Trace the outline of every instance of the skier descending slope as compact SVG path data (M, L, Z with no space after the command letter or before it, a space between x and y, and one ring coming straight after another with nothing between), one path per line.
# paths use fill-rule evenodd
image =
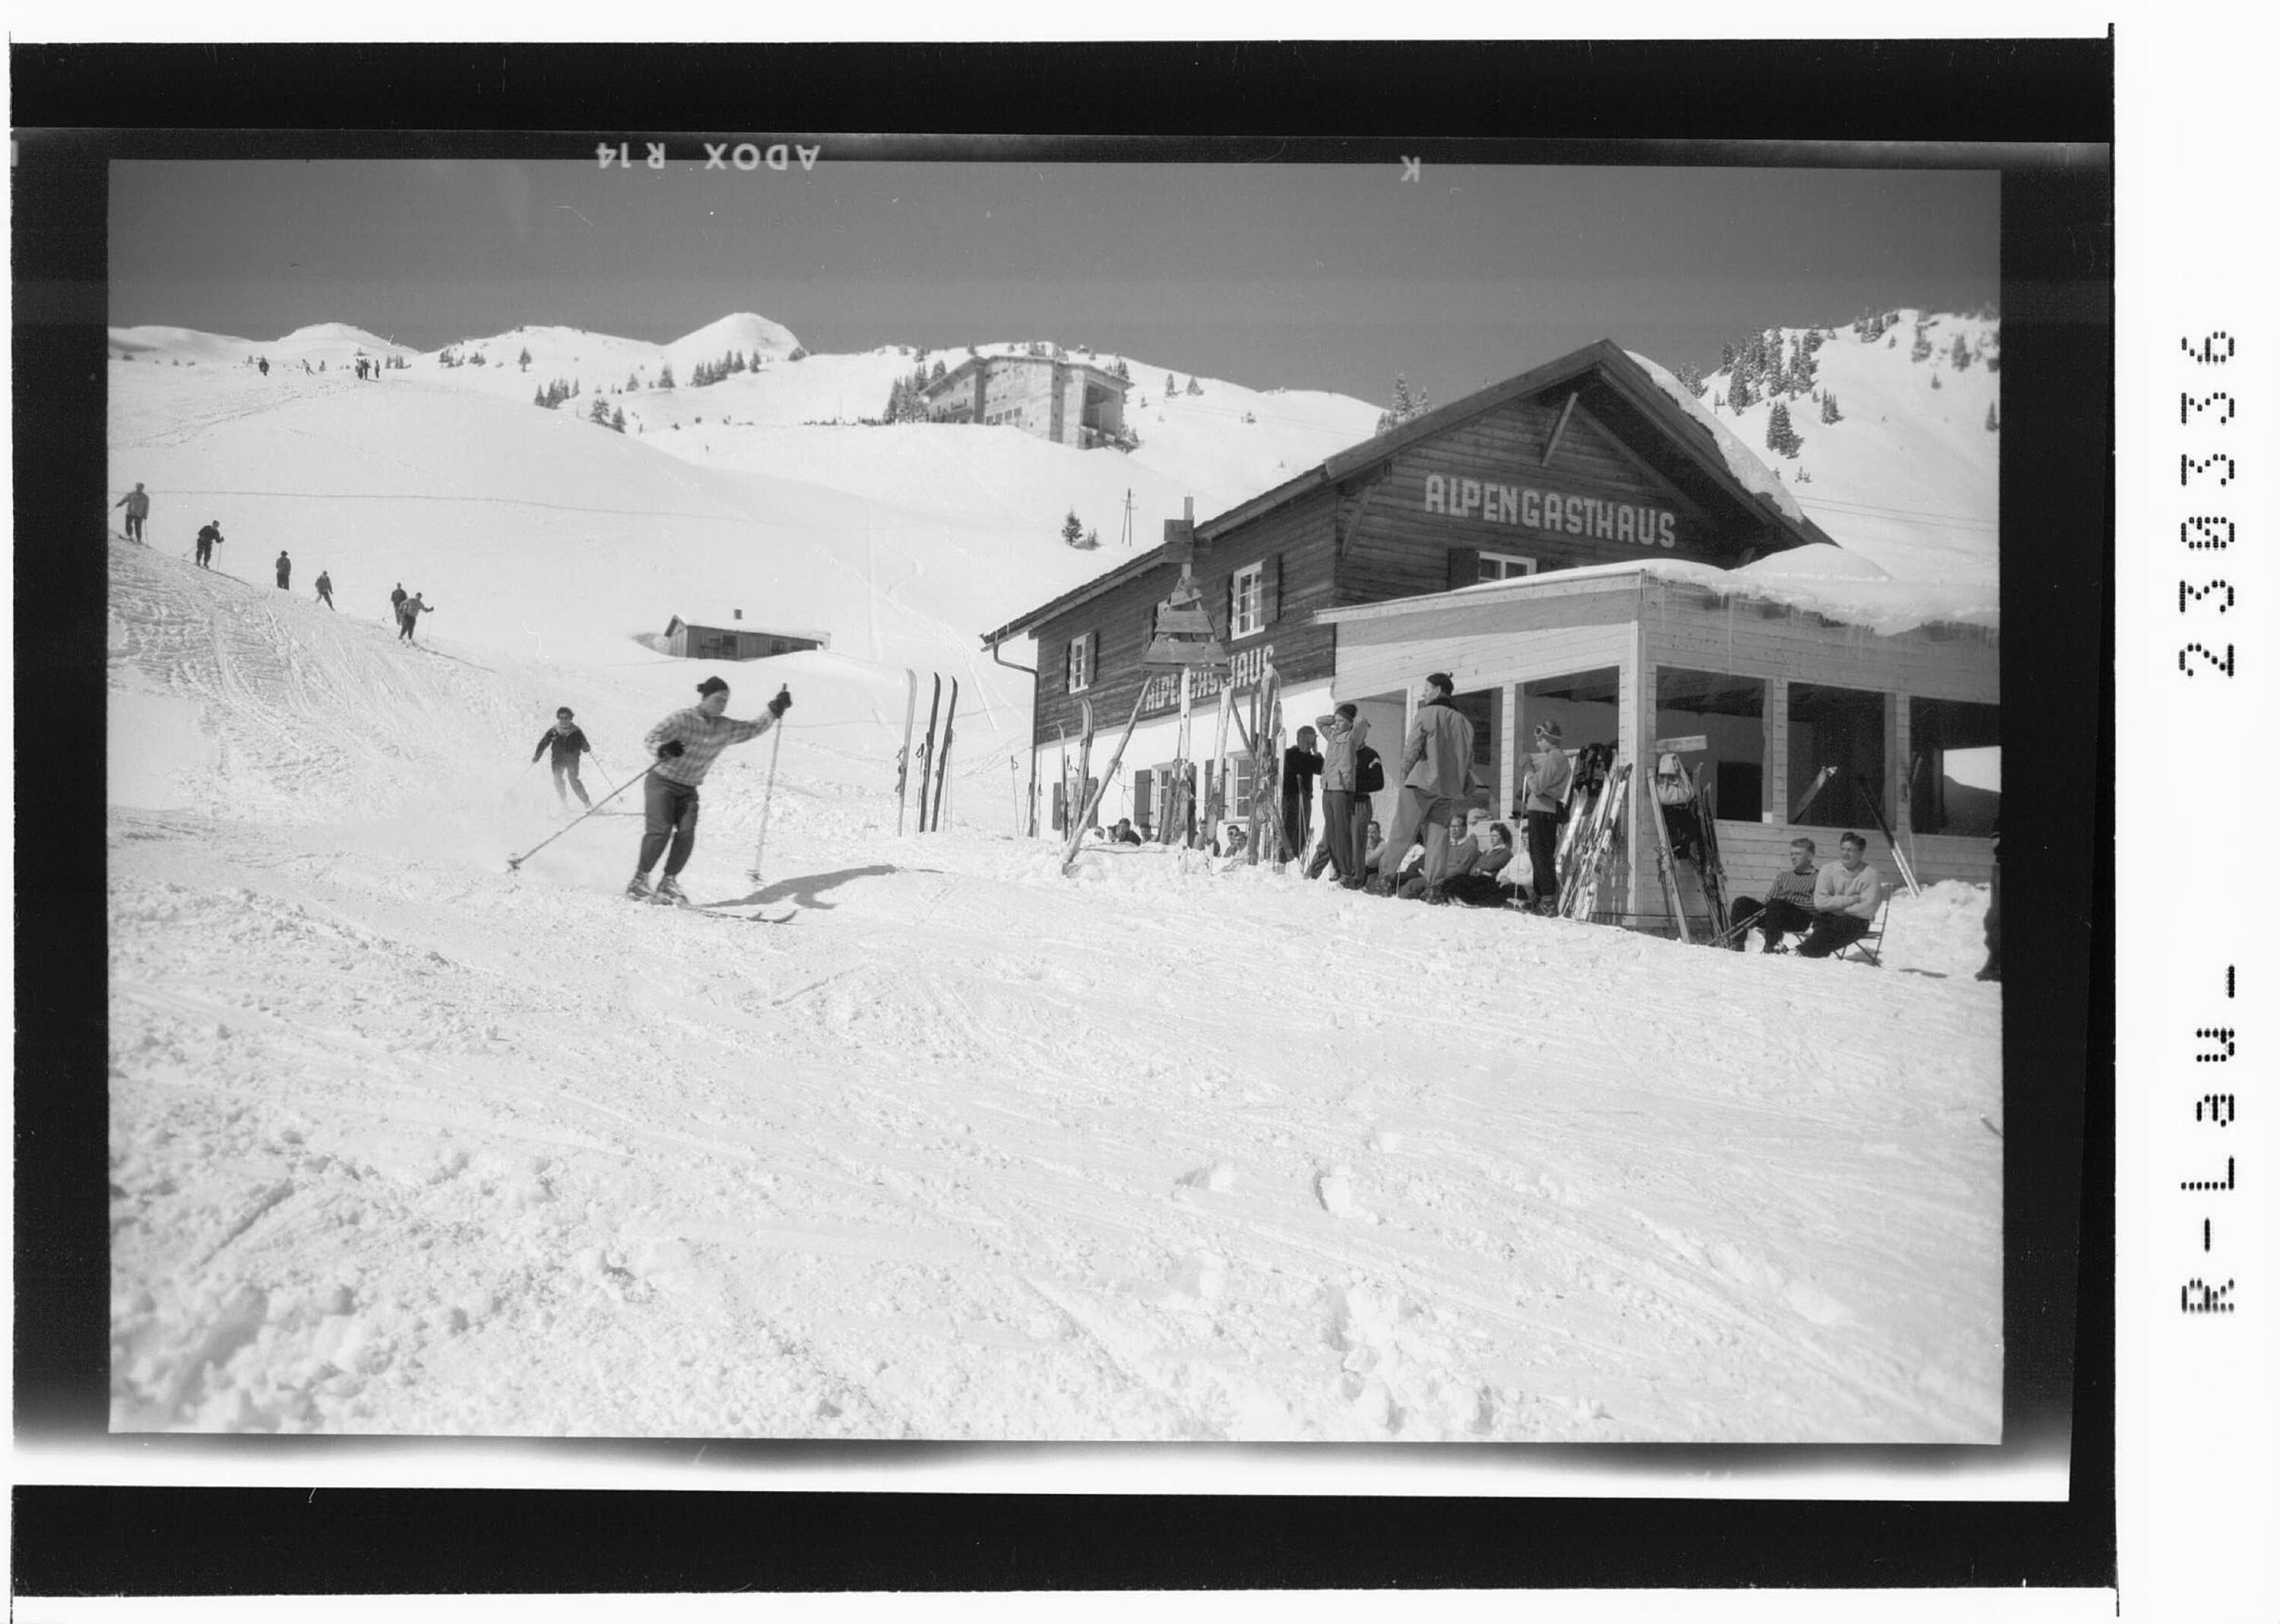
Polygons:
M655 901L685 904L686 899L676 880L692 851L699 806L698 789L715 758L728 744L748 742L767 732L793 704L787 685L767 705L767 716L747 721L725 717L730 686L716 674L698 684L699 704L668 715L645 735L644 745L656 758L645 784L645 827L635 874L625 893L635 900L651 897L648 874L662 854L666 861L655 893Z

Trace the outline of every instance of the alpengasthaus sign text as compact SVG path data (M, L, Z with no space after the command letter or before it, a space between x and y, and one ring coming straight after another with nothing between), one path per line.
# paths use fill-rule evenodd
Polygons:
M1223 687L1232 686L1238 696L1257 687L1262 677L1269 645L1260 644L1233 654L1229 668L1195 667L1190 673L1190 704L1215 698ZM1180 673L1160 671L1148 677L1141 706L1144 715L1178 706Z
M1424 480L1424 512L1511 525L1531 530L1672 549L1676 545L1676 516L1669 511L1525 486L1431 473Z

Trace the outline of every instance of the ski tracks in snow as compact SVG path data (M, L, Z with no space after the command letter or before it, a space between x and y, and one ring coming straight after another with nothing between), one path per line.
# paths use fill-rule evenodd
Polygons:
M1995 989L1689 949L1560 923L1353 897L1259 871L1098 858L1067 881L1044 850L954 834L851 852L826 819L791 819L770 854L786 874L825 876L789 931L624 904L619 842L589 825L514 877L498 872L497 828L413 793L326 824L293 759L342 702L327 685L401 680L414 712L482 678L430 665L404 675L369 628L324 626L301 688L288 659L166 639L166 614L137 603L132 559L114 607L115 681L204 683L243 711L211 810L112 813L113 1421L122 1428L969 1438L1504 1439L1988 1438L1999 1430L2001 1146L1977 1119L1999 1108ZM214 597L215 639L276 647L298 632L221 600L242 584L191 583ZM417 765L447 760L419 717L382 736ZM230 807L265 748L281 798ZM736 846L718 827L700 846L697 884Z

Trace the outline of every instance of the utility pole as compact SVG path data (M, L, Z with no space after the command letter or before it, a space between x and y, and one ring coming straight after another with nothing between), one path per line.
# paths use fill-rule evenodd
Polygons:
M1133 509L1132 490L1128 487L1123 505L1123 545L1128 548L1133 542Z

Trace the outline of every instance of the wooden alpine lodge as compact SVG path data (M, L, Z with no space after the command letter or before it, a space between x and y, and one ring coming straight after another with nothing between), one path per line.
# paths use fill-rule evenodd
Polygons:
M1843 829L1857 829L1888 880L1896 871L1876 814L1891 827L1921 881L1987 879L1994 796L1950 783L1945 753L1999 744L1999 646L1991 605L1890 583L1785 501L1752 457L1615 344L1603 340L1379 435L1192 528L1170 524L1166 543L985 635L985 649L1033 637L1038 658L1031 743L1037 781L1052 786L1061 742L1076 738L1088 700L1099 730L1113 733L1138 705L1126 782L1106 785L1097 821L1128 816L1152 838L1190 839L1197 820L1167 831L1180 707L1180 675L1142 666L1156 607L1190 570L1230 659L1225 673L1194 680L1190 804L1248 804L1254 764L1244 750L1205 760L1221 681L1244 695L1272 659L1282 686L1282 741L1345 700L1355 702L1387 766L1375 816L1391 827L1402 738L1426 673L1449 672L1474 729L1480 804L1508 811L1535 723L1556 719L1569 752L1602 743L1633 766L1617 858L1594 917L1657 929L1674 925L1658 874L1648 787L1660 744L1680 754L1711 798L1730 894L1761 894L1796 833L1812 835L1828 858ZM1690 884L1680 895L1690 915L1704 900ZM1059 820L1039 806L1037 832Z

